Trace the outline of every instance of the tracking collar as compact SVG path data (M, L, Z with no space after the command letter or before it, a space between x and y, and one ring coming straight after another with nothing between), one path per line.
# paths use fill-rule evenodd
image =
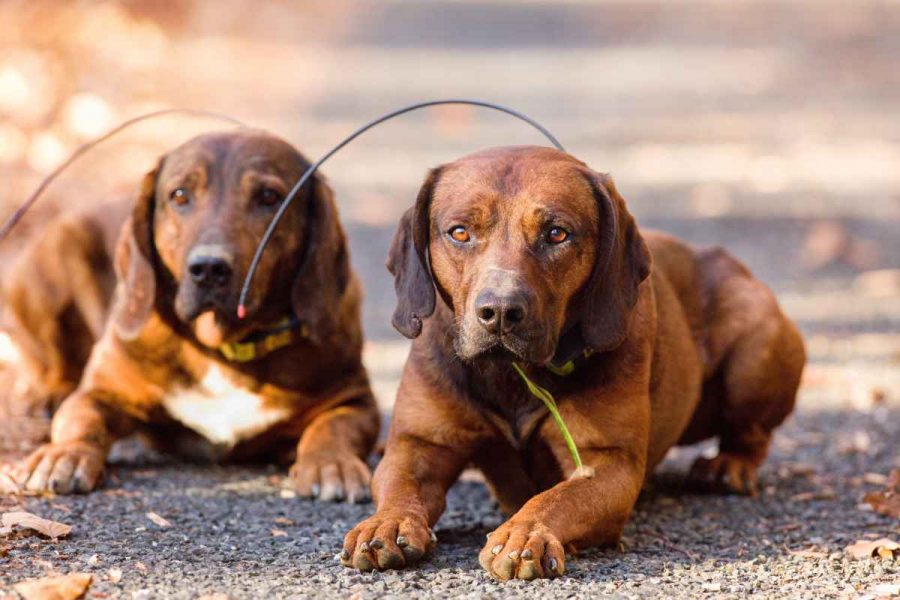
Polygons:
M219 352L229 361L241 363L250 362L264 357L277 350L309 337L309 328L296 315L292 314L280 321L272 328L253 332L238 342L222 344L218 348Z

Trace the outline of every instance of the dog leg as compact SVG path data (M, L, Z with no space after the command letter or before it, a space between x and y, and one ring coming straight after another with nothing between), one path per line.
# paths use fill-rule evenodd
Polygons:
M721 409L722 425L719 434L719 454L713 458L697 458L688 477L695 483L707 488L711 486L746 495L756 495L758 491L757 470L767 456L773 430L784 421L793 409L805 359L805 354L801 337L793 324L778 313L768 317L737 340L722 368L724 386Z
M339 501L345 499L351 503L368 501L369 496L370 470L365 461L373 446L378 434L380 418L373 397L368 394L354 401L332 408L317 416L304 430L297 447L297 458L290 470L290 474L300 495L327 501Z
M470 453L457 447L435 444L413 435L397 434L389 440L385 456L376 470L372 487L377 505L376 514L360 523L346 535L340 558L343 565L365 571L403 568L417 563L433 551L436 539L430 528L438 519L445 508L447 491L470 459Z
M501 580L520 579L553 578L563 574L565 565L564 548L570 545L609 545L617 542L639 494L644 475L644 459L620 448L604 448L593 451L583 447L582 452L590 476L576 475L533 497L518 512L491 534L479 555L480 564L493 576Z
M85 493L94 489L100 482L106 457L113 441L134 430L134 421L122 413L113 410L94 398L89 393L77 392L62 403L51 424L51 442L37 449L19 466L19 479L26 490L33 492L51 492L59 494Z

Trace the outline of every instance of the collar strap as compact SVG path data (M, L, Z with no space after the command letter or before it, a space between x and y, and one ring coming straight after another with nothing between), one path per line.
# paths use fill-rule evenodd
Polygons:
M220 345L218 350L229 361L241 363L250 362L262 358L275 351L290 345L298 341L309 337L308 326L296 316L292 315L281 320L272 328L251 333L240 341Z

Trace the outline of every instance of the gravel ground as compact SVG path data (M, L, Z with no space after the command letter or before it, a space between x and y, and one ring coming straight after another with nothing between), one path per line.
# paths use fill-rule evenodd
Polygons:
M392 573L361 574L343 569L334 559L346 530L371 511L371 505L319 504L292 498L280 471L269 468L222 467L210 468L169 463L115 467L105 489L89 496L26 499L26 509L75 526L70 537L55 543L35 537L14 537L0 560L0 598L11 583L53 571L94 573L92 597L191 598L216 592L235 598L371 598L413 594L417 597L532 597L540 593L544 598L631 597L846 597L873 590L879 584L900 583L900 563L876 560L852 561L842 549L858 539L900 535L900 523L858 507L864 492L876 487L864 482L863 473L885 473L900 466L896 445L900 435L900 406L882 405L869 411L819 410L808 402L779 433L772 456L763 470L765 490L759 498L696 494L681 487L681 476L692 452L678 451L666 461L644 492L619 549L593 550L568 559L566 577L553 581L498 583L488 578L476 561L486 533L500 524L502 516L475 474L453 487L446 513L437 526L438 550L421 569ZM158 527L145 514L152 511L171 521L171 528ZM122 569L119 583L110 582L109 569Z

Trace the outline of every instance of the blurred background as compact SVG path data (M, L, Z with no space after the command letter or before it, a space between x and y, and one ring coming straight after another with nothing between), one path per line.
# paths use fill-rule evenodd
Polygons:
M663 227L699 245L724 244L776 290L785 308L806 333L812 360L804 381L804 399L817 405L848 404L863 410L898 398L900 353L900 5L896 0L814 1L719 0L415 1L81 1L1 0L0 9L0 213L5 217L72 149L125 119L161 107L191 107L223 112L285 137L313 159L364 121L403 104L439 97L471 97L502 103L526 112L552 130L569 151L598 170L610 172L643 227ZM408 344L389 327L394 301L393 286L383 265L393 228L428 168L488 145L546 143L532 130L514 119L482 110L454 107L411 114L369 133L332 159L323 170L335 188L356 264L366 286L367 359L382 406L389 407ZM47 217L69 207L132 193L157 156L200 132L224 127L208 120L168 116L134 127L72 166L0 250L6 260Z

